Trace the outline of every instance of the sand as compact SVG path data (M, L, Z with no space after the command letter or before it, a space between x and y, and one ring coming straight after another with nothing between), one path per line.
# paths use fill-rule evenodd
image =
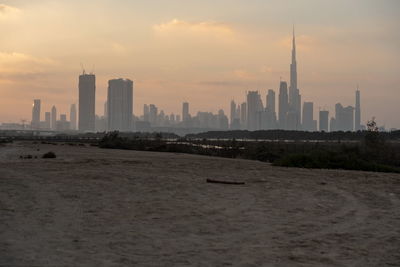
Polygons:
M216 158L193 155L100 149L88 146L49 145L20 142L0 147L0 266L400 266L400 175L379 173L335 170L317 170L274 167L266 163L244 160ZM246 185L227 185L206 183L206 178L235 181L244 181ZM59 156L55 159L40 159L41 154L52 150ZM29 154L40 158L20 160L19 156Z

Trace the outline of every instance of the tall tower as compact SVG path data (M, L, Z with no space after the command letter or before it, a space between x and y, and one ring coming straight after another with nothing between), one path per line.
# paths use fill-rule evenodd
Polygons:
M285 81L281 81L280 83L279 94L279 111L278 115L279 123L279 128L282 129L286 129L287 127L287 123L288 103L287 84Z
M295 31L293 26L292 49L292 55L290 67L290 76L289 99L289 109L290 113L291 121L287 127L291 130L300 130L301 112L301 96L299 92L297 78L297 67L296 52L296 48Z
M189 120L190 119L189 110L189 104L188 102L184 102L182 105L182 119L184 122Z
M34 129L36 130L40 128L40 122L41 104L41 100L39 99L35 99L33 104L32 113L32 119L31 123L32 129Z
M356 95L355 110L355 128L354 126L355 131L361 130L361 111L360 96L360 92L357 85Z
M76 105L74 104L73 103L70 107L70 130L76 130L77 113L76 109Z
M53 106L51 110L51 129L53 130L57 130L57 110L55 106Z
M79 115L79 131L95 131L95 90L96 92L95 83L95 74L87 74L83 70L83 74L79 76L79 109L78 107Z

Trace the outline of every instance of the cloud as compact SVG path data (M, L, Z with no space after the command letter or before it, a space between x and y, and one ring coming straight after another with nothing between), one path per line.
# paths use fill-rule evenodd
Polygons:
M166 37L171 36L176 37L203 38L212 38L218 40L231 40L235 39L235 32L233 28L227 24L213 21L190 22L178 19L174 19L168 22L155 25L153 27L154 32L159 36L162 36Z
M55 66L56 62L50 59L46 58L41 58L26 54L22 53L12 52L10 53L0 52L0 80L14 80L19 81L23 80L32 79L38 76L43 74L48 69Z
M17 19L20 14L21 10L15 7L9 6L4 4L0 4L0 20Z

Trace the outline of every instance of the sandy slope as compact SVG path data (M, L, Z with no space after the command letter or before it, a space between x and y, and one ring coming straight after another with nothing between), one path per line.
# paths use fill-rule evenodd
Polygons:
M27 143L18 143L0 148L0 266L243 266L400 266L400 175L330 170L285 169L254 161L214 158L191 155L112 150L105 150L92 147L57 146ZM18 159L21 154L41 155L51 150L58 155L58 159ZM222 185L205 183L206 178L246 181L246 185Z

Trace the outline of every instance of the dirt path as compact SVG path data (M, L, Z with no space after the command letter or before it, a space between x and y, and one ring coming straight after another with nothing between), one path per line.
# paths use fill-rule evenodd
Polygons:
M257 266L399 266L400 259L400 175L349 171L276 168L262 162L204 157L191 155L110 150L87 147L17 143L0 149L0 266ZM206 178L245 181L245 185L206 184ZM57 159L40 159L40 155L48 151L55 151ZM37 155L39 159L18 159L21 154Z

